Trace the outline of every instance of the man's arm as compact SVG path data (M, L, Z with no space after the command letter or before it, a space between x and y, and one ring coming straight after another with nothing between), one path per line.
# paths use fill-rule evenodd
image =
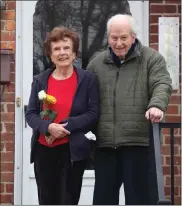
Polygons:
M149 69L148 73L149 83L149 94L150 98L148 108L149 109L153 107L155 107L163 111L164 113L167 109L167 108L170 98L172 91L172 85L171 87L172 82L169 72L167 71L166 64L165 60L163 56L157 52L154 52L154 53L150 59L149 62Z

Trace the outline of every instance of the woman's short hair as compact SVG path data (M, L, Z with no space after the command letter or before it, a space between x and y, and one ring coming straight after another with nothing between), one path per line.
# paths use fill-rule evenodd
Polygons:
M77 53L75 54L77 55L79 47L79 37L77 33L67 28L63 27L55 27L48 35L44 43L44 52L46 56L50 57L51 53L51 44L52 42L56 42L60 40L64 40L65 37L66 39L66 37L71 39L73 43L73 52Z

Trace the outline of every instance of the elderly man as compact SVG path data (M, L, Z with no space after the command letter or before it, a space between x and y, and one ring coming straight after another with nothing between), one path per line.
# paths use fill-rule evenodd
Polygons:
M150 187L148 190L149 156L149 122L160 122L163 118L164 113L168 105L172 89L170 76L167 70L165 61L161 54L151 48L142 45L136 36L136 27L134 19L131 16L119 14L109 18L107 25L108 41L109 47L97 55L88 65L88 70L96 74L100 84L100 104L101 112L100 119L98 123L96 148L95 155L95 185L93 201L93 205L119 204L119 190L123 182L124 185L125 201L126 205L136 205L140 204L146 205L150 204L149 197Z

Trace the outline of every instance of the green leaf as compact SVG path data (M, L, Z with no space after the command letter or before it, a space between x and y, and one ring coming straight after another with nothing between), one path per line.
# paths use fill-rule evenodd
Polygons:
M40 115L41 119L42 119L49 114L49 109L46 109L42 111L41 110Z
M41 114L40 115L41 119L43 119L45 115L45 112L43 111L39 113Z
M45 116L46 115L48 115L50 111L50 110L51 109L48 108L44 109Z
M55 111L51 110L50 110L48 114L48 117L52 120L54 120L56 118L57 114Z

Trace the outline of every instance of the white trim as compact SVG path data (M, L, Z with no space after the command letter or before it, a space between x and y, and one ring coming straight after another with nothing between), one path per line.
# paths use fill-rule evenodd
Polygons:
M14 205L22 205L22 179L23 173L22 156L22 142L23 144L22 137L23 133L22 128L22 122L23 118L22 117L23 113L23 109L22 100L21 101L21 106L17 108L15 104L15 154L14 175ZM16 4L16 55L15 68L16 66L15 72L16 70L15 80L16 84L15 85L15 99L16 97L20 97L22 98L22 61L22 14L22 1L17 1Z
M143 7L144 21L144 25L143 29L144 35L144 41L143 41L145 46L149 46L149 14L150 16L149 9L149 1L143 1Z

